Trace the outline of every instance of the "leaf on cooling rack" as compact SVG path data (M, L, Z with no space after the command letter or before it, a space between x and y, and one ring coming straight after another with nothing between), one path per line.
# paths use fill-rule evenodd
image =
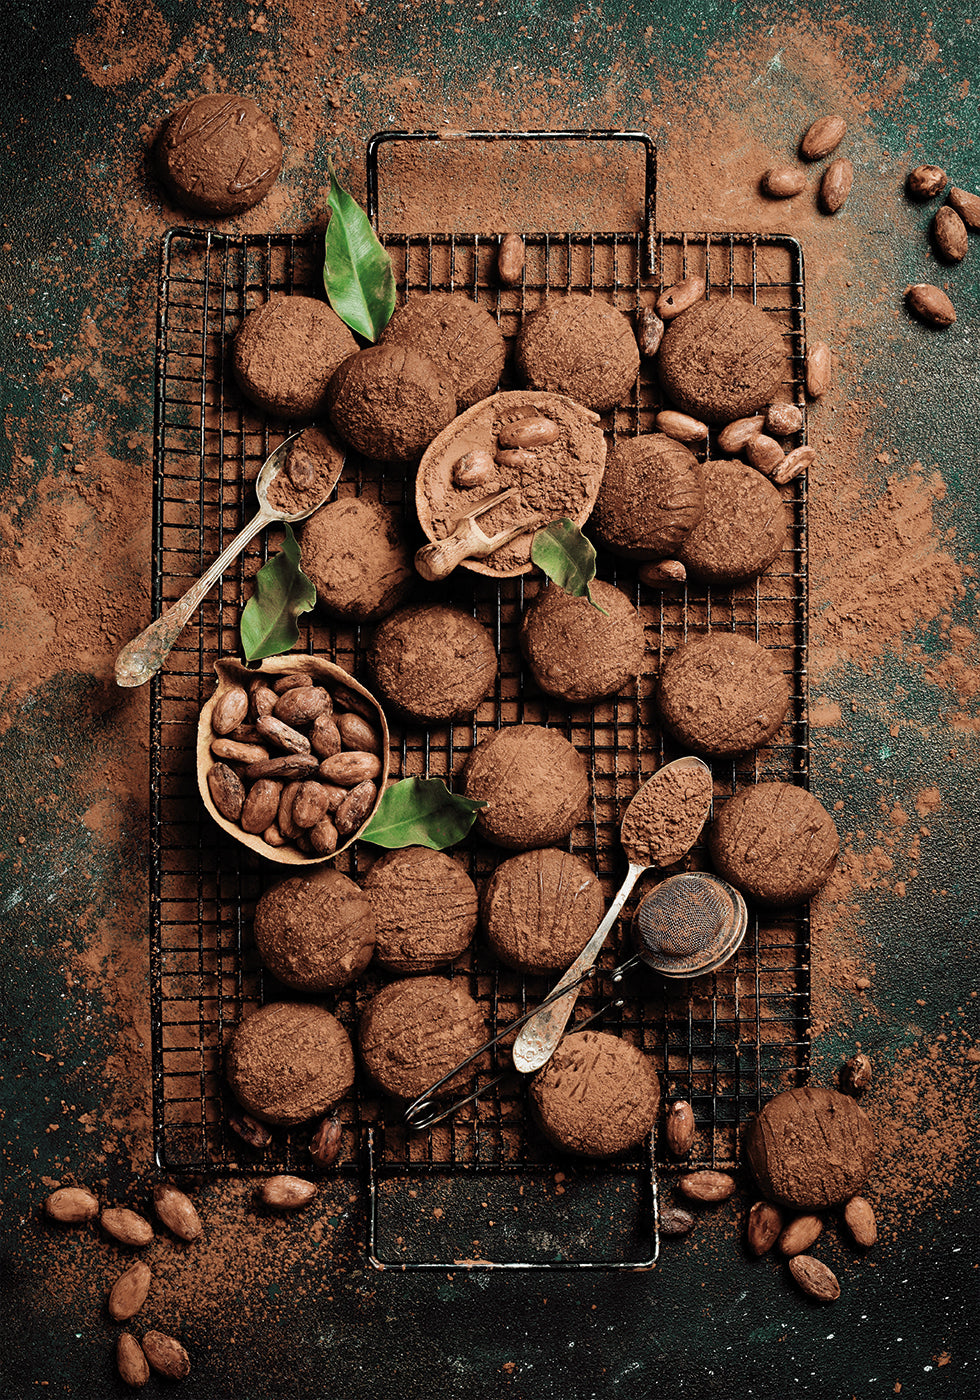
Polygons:
M465 837L475 821L478 811L488 805L486 801L468 799L452 793L441 779L412 777L395 783L384 792L378 807L365 828L360 831L358 838L389 849L400 849L413 844L439 850L455 845Z
M378 239L366 214L336 178L332 163L328 162L331 183L328 201L330 216L326 231L323 276L325 290L331 306L346 324L370 342L375 342L394 312L396 293L390 257Z
M240 620L241 641L245 658L249 662L289 651L299 638L298 617L312 609L316 600L315 587L300 568L300 547L290 527L286 523L282 548L255 574L253 595L246 604Z
M589 585L596 575L596 551L591 543L571 520L563 518L534 532L531 549L531 560L550 579L572 596L587 598L592 605L605 615L606 610L600 607L592 597Z

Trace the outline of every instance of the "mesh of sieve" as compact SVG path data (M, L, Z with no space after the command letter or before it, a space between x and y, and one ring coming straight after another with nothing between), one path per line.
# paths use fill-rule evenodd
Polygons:
M636 911L635 920L643 962L666 977L692 977L714 970L730 957L741 943L747 924L747 912L741 895L718 878L701 872L690 872L671 877L656 886L642 900Z

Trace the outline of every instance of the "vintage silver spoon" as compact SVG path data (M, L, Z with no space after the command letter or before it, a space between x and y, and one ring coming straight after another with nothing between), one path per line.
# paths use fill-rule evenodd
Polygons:
M295 523L310 516L330 495L343 469L345 457L338 451L323 488L308 508L291 513L275 508L268 499L270 486L283 468L291 448L301 433L295 433L283 441L268 457L261 468L254 485L259 504L259 511L222 552L206 572L166 611L123 648L115 660L115 680L120 687L131 688L143 685L160 669L181 632L212 586L227 566L262 529L273 523Z
M629 862L627 875L598 929L549 995L547 1002L524 1024L513 1045L514 1068L525 1074L538 1070L553 1054L575 1005L583 973L593 965L638 878L648 870L672 864L686 855L698 838L708 816L712 797L711 773L706 764L694 756L684 756L662 767L639 788L627 807L620 826L620 840ZM659 820L665 800L675 797L678 784L685 787L678 820L666 826ZM564 987L569 987L566 995L559 995Z

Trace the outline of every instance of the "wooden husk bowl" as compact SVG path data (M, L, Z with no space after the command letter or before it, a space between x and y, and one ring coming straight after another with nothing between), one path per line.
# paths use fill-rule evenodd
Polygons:
M211 817L222 830L263 858L279 864L307 867L324 863L333 859L357 839L357 832L341 844L331 854L310 856L290 846L278 848L268 845L260 835L252 835L219 814L212 800L207 780L208 771L215 761L209 749L212 739L211 714L219 697L233 685L247 686L259 675L274 678L287 672L303 671L330 689L333 684L342 684L365 698L376 713L381 735L382 770L377 781L378 796L365 822L374 814L386 785L389 771L389 732L384 713L375 697L348 672L332 662L307 654L288 654L268 658L257 668L250 668L235 659L220 660L213 665L219 681L215 692L202 708L199 719L197 745L197 779L201 798Z

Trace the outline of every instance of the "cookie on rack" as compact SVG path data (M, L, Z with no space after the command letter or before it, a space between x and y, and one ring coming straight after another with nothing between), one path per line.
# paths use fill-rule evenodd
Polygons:
M413 1100L482 1046L488 1037L483 1015L461 980L429 976L402 979L380 990L365 1007L360 1020L358 1037L361 1056L370 1077L384 1092L401 1099Z
M398 609L379 625L368 649L367 661L379 693L406 716L420 722L449 722L473 713L494 683L498 667L497 654L490 633L476 618L455 608L435 603Z
M302 1123L323 1113L346 1094L354 1082L355 1068L353 1048L347 1031L329 1011L313 1003L276 1002L266 1005L240 1022L234 1031L226 1056L226 1076L233 1094L245 1109L267 1123L288 1126Z
M492 313L465 294L431 292L411 296L393 315L379 338L379 343L400 342L435 363L449 383L453 383L460 412L493 393L503 371L506 351L503 335Z
M716 871L750 898L764 905L780 907L800 903L815 895L831 877L839 852L839 838L832 816L808 790L785 782L765 782L739 789L724 805L708 830L708 847Z
M319 603L331 614L357 622L381 620L407 598L416 577L413 565L413 553L406 537L402 513L393 507L362 497L342 497L323 506L305 522L302 532L302 559L304 571L315 586Z
M533 1078L529 1096L536 1121L547 1139L561 1150L591 1158L609 1157L637 1146L652 1131L659 1107L660 1089L654 1066L643 1052L611 1033L585 1030L564 1036L548 1063Z
M643 669L645 638L642 620L626 594L608 582L594 580L589 584L591 598L574 596L554 583L542 590L524 611L519 638L520 648L539 687L549 696L574 702L592 702L618 692Z
M754 414L774 400L790 369L779 326L765 311L747 301L717 293L709 299L698 302L671 321L664 334L657 361L661 381L674 406L703 422L718 425Z
M382 968L403 976L429 973L459 957L471 943L478 921L477 889L461 862L445 853L420 846L411 846L385 853L373 864L362 885L371 904L376 929L375 962Z
M484 887L480 903L481 920L489 942L497 956L508 966L527 975L540 975L563 971L574 961L596 929L604 913L603 887L591 867L577 855L554 848L543 848L517 854L500 864Z
M610 452L596 504L595 523L599 539L611 552L631 560L665 559L674 556L678 547L701 517L705 497L696 457L687 446L663 434L654 433L617 441Z
M327 386L336 367L358 348L351 331L331 307L316 298L300 295L275 295L247 315L234 339L232 365L235 378L244 395L262 411L282 420L310 419L325 409Z
M518 373L527 387L564 395L600 413L617 405L628 396L637 379L641 359L632 326L622 312L601 297L572 293L549 296L542 306L524 317L515 347L515 362Z
M467 798L487 801L476 817L476 830L489 842L518 851L562 843L586 813L590 795L589 773L584 758L558 730L534 724L516 724L489 733L468 756L462 772L462 791Z
M177 203L195 213L223 219L252 208L266 196L280 173L283 155L282 141L274 124L250 98L227 92L204 94L184 104L167 117L155 141L153 151L157 171L165 187Z
M790 706L790 685L774 654L750 638L737 633L713 632L689 639L672 654L661 671L656 696L657 709L663 724L681 745L710 756L726 756L747 752L767 742L777 732Z
M327 386L326 401L331 421L342 438L368 459L403 464L417 462L433 439L455 418L457 411L455 381L448 379L438 364L398 340L366 347L349 356L334 371Z
M254 921L255 941L264 966L283 983L298 992L319 993L347 985L363 972L375 951L376 926L370 897L352 880L332 866L324 866L309 874L287 877L266 890L257 903Z
M736 460L709 460L700 467L705 500L700 518L680 544L677 555L691 577L705 583L725 587L753 579L765 572L789 542L789 516L787 507L776 487L754 468Z

